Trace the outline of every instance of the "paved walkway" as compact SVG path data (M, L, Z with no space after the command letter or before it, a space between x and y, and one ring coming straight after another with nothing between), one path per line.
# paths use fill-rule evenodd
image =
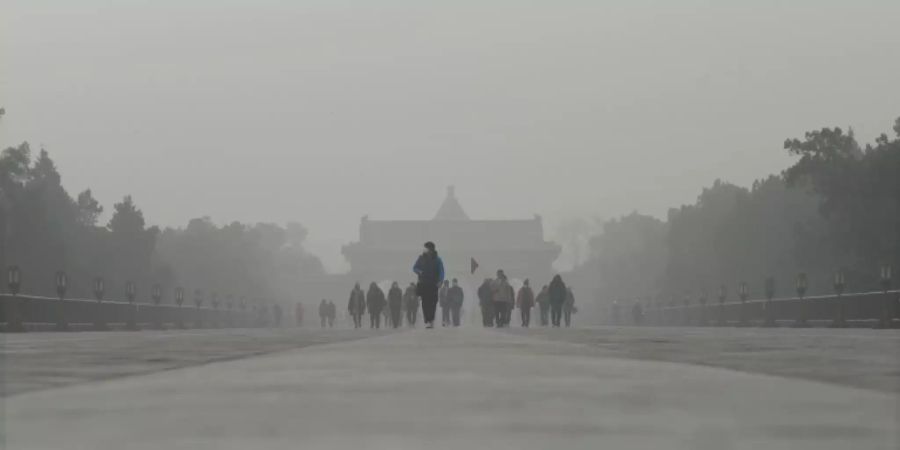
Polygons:
M591 347L478 329L412 331L354 341L321 345L256 357L26 393L2 399L8 449L155 449L481 449L792 449L898 449L900 397L894 394L706 367L599 357Z

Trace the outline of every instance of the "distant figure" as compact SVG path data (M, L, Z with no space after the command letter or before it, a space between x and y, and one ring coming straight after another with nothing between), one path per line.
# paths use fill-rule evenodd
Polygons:
M336 304L335 306L334 302L329 300L328 303L327 313L328 323L329 328L333 328L336 319L337 311Z
M415 326L417 319L419 305L419 301L416 292L416 287L415 283L410 283L404 293L404 306L406 313L407 326Z
M359 283L356 283L351 293L348 305L348 312L352 318L356 329L361 328L362 324L362 316L364 315L366 307L365 295L360 287Z
M303 323L304 313L304 308L302 303L298 301L295 305L295 318L296 324L298 327L302 327Z
M495 316L495 323L497 327L503 327L509 325L506 321L508 311L510 307L514 302L514 297L512 289L503 270L497 270L497 278L492 281L491 286L493 305Z
M643 309L641 303L636 300L632 308L632 316L634 325L641 325L643 318Z
M479 298L479 306L481 307L483 327L494 327L493 297L491 287L492 280L489 278L485 278L483 283L478 289L477 294Z
M390 312L391 324L393 328L399 328L402 324L403 291L400 288L398 283L394 281L388 293L388 308Z
M452 325L455 327L460 327L460 315L464 300L464 291L458 284L458 280L454 278L452 281L452 285L449 290L447 296L447 300L450 309Z
M439 305L441 309L442 326L448 326L451 320L450 315L450 307L449 303L447 299L449 291L449 283L446 279L441 286L439 290L438 299L439 297Z
M366 295L366 306L369 312L370 318L370 328L375 329L379 329L381 324L381 315L386 305L385 294L375 282L372 282Z
M536 298L536 302L539 308L540 316L540 324L543 328L549 325L549 319L550 303L549 298L548 285L544 285L539 293Z
M328 318L328 310L329 306L327 300L323 299L320 303L319 308L319 315L322 329L326 327Z
M575 300L573 292L571 286L567 290L566 301L563 308L564 319L566 328L571 326L572 315L577 311L574 305Z
M508 299L508 303L506 308L504 312L504 320L503 318L504 325L508 327L511 326L511 321L512 313L515 308L515 301L516 293L514 287L510 284L507 285L508 294L506 298Z
M282 314L282 309L280 305L281 304L276 303L273 308L274 319L274 323L276 327L280 327L281 326Z
M556 274L549 285L548 292L550 301L551 313L551 321L553 327L560 327L562 316L563 308L567 300L568 291L566 286L562 280L561 276Z
M417 259L412 270L418 275L417 294L422 300L422 307L426 328L430 329L434 327L435 311L438 299L438 287L444 280L444 265L436 250L434 243L429 241L425 243L425 251Z
M517 295L516 303L520 310L521 322L522 327L529 327L530 324L531 310L534 305L534 294L530 286L528 278L524 282Z

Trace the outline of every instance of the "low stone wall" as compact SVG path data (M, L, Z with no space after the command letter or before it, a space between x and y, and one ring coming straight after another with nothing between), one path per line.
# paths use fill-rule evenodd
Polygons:
M839 295L749 300L745 302L710 302L706 304L695 303L688 305L644 308L641 323L653 325L738 325L774 326L788 324L799 326L829 326L842 327L861 322L871 323L880 327L887 328L896 326L900 307L900 291L894 290L886 292L871 292ZM623 305L617 314L610 314L610 321L622 323L635 323L630 305Z
M55 329L59 330L86 329L103 330L113 328L121 329L156 328L244 327L264 325L270 321L269 316L256 311L246 310L161 304L133 303L118 301L101 301L82 299L63 299L24 295L0 294L0 331L24 331L32 329Z

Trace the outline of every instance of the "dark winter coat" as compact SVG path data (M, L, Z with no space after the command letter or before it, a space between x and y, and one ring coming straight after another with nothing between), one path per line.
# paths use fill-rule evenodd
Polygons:
M459 286L453 286L448 290L447 296L448 306L455 308L461 308L464 300L464 293L463 289Z
M403 303L403 291L398 287L392 287L389 291L388 296L389 308L393 311L398 311L402 309Z
M384 292L376 285L371 285L366 296L366 305L370 314L380 314L384 308L386 303Z
M404 307L408 310L416 310L418 307L418 298L416 292L415 286L411 286L406 289L404 296Z
M551 305L563 305L566 303L568 295L568 291L566 286L560 277L554 277L549 286L548 292Z
M518 291L517 302L517 306L521 309L531 309L534 305L534 295L532 289L528 286L524 286Z
M436 286L444 281L445 274L442 259L438 256L437 251L429 254L423 254L418 257L413 267L413 271L418 275L418 285Z
M365 295L361 289L354 289L351 293L350 298L348 302L348 312L352 315L361 315L365 313L366 305Z
M491 281L485 281L478 289L477 293L480 301L480 306L490 306L493 302L491 286Z

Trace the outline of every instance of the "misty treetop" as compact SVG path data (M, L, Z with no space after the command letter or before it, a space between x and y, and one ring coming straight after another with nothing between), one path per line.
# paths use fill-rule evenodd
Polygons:
M5 149L0 156L0 268L14 263L22 268L23 292L54 296L53 275L57 270L64 270L70 275L69 297L91 297L91 279L100 275L106 279L108 299L122 299L126 280L135 280L138 285L138 300L147 301L153 283L160 283L169 294L175 285L182 285L190 292L199 289L210 295L215 291L223 301L229 295L254 299L293 299L299 289L300 277L324 274L322 263L303 248L308 231L301 225L293 222L283 226L265 223L249 225L236 222L218 227L207 217L191 220L185 228L160 228L147 225L143 213L129 195L113 205L111 218L106 225L97 225L104 209L87 189L73 199L62 186L62 178L48 153L42 149L35 158L27 142L18 146Z
M600 233L590 239L588 260L571 274L576 283L603 302L638 300L681 304L686 297L695 304L704 291L713 302L721 285L725 285L733 302L739 282L748 281L752 297L762 298L763 280L770 275L776 278L779 297L794 295L794 280L799 271L809 273L810 293L832 293L832 276L837 269L845 271L848 289L860 291L878 290L878 265L888 262L900 268L900 118L896 120L893 140L883 133L873 143L861 148L853 134L834 127L806 133L803 139L787 139L783 148L800 159L782 173L759 179L749 189L718 180L710 187L704 188L694 204L671 208L665 220L635 213L605 222Z

